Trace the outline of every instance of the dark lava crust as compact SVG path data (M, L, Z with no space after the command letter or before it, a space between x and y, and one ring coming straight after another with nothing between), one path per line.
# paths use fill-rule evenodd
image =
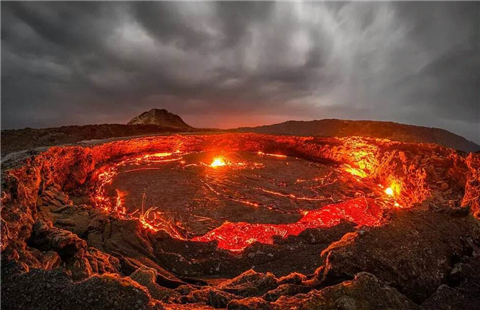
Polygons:
M480 190L480 154L468 154L433 145L363 138L318 138L267 136L252 134L225 134L202 136L170 136L142 138L106 143L89 147L53 147L15 167L3 167L1 221L2 309L346 309L480 309L480 228L478 219ZM275 236L272 244L253 243L239 254L217 247L217 241L199 242L174 238L165 230L153 232L134 219L121 218L98 207L93 193L102 167L135 155L178 150L183 153L214 152L239 153L253 163L257 152L288 155L299 159L298 166L284 176L280 162L273 159L257 159L273 167L258 174L242 172L227 179L216 179L208 185L229 199L245 198L259 203L258 216L242 215L250 209L234 203L229 220L263 221L269 219L278 223L296 222L303 211L323 207L327 202L295 201L290 194L304 197L313 194L304 187L296 187L294 179L330 176L335 182L333 187L315 188L316 194L330 197L336 203L362 198L377 200L382 206L381 225L365 226L343 220L331 227L310 228L285 238ZM192 215L210 218L208 224L194 226L195 220L181 219L189 232L198 235L221 225L222 217L209 211L197 215L193 210ZM378 184L387 186L394 181L402 186L395 200L400 207L391 208L392 201L379 195ZM249 189L268 179L269 174L274 181L268 185L270 190L288 195L274 198ZM208 189L197 201L215 210L222 201ZM181 201L175 208L179 209L196 196L186 190L179 199L164 198L163 203ZM138 184L142 190L147 184L138 183L145 173L135 179L115 180L114 187ZM181 185L164 183L155 200L176 193L171 189ZM344 173L346 167L365 173L363 178ZM133 190L129 204L138 206L139 190ZM233 183L240 180L243 187L236 191ZM193 183L192 188L203 190L201 184ZM273 204L277 209L260 210ZM168 173L175 175L175 168Z

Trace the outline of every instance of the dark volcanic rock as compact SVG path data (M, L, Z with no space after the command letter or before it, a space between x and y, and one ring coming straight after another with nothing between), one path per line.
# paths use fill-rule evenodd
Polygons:
M455 264L449 275L447 277L447 284L442 284L433 295L432 295L421 305L428 310L445 310L458 309L473 310L480 309L480 258L477 252L477 256L469 257Z
M271 302L275 301L282 296L290 296L310 291L310 288L304 285L290 284L283 284L281 285L280 285L276 288L266 293L263 297L266 301L271 301Z
M69 231L53 227L51 223L47 223L42 221L38 221L34 224L32 235L29 241L30 245L43 251L47 251L52 250L56 252L61 256L66 257L70 257L77 253L80 250L86 251L87 243L76 235Z
M52 310L97 309L163 309L159 303L156 307L148 292L131 279L118 277L111 275L93 276L84 281L75 283L64 273L60 271L48 271L34 270L28 273L23 274L11 279L7 282L2 281L2 309L10 310L23 309Z
M420 210L400 210L393 214L389 223L381 227L366 229L359 232L347 234L339 241L334 243L321 254L325 259L325 268L319 272L321 285L328 285L353 278L356 273L363 271L372 273L387 284L394 287L415 301L420 302L435 292L438 287L446 280L449 273L453 267L453 262L459 257L464 257L473 251L479 243L480 229L471 216L461 218Z
M221 291L213 289L210 289L208 295L208 304L216 308L226 308L228 303L232 300L239 299L241 299L237 296Z
M146 267L141 267L129 276L141 285L147 288L151 296L157 300L166 301L171 298L179 297L180 295L179 293L171 289L166 288L161 286L157 283L157 272L155 269Z
M204 287L200 289L193 289L189 286L189 293L176 300L182 303L196 304L200 303L204 303L211 306L215 308L226 308L228 303L232 300L243 298L211 287ZM190 307L195 308L195 304Z
M253 296L259 296L277 287L278 286L277 279L273 274L269 273L264 274L253 271L255 270L250 270L243 273L237 277L233 279L224 282L219 285L218 288L227 292L237 295L246 297Z
M292 297L281 297L274 304L273 309L294 309L313 310L317 309L328 310L373 310L396 309L408 310L421 309L415 304L403 295L393 288L387 286L379 281L374 275L367 273L359 273L350 281L346 281L340 284L325 288L325 289L312 291L307 294L302 294Z
M253 298L249 298L238 300L233 300L228 304L227 309L230 310L267 310L272 309L268 302L260 298L256 297L251 297Z

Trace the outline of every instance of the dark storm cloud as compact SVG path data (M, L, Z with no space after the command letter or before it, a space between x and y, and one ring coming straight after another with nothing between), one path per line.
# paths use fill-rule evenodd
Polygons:
M163 107L181 115L195 126L214 127L249 125L293 119L309 119L332 118L389 120L445 128L479 142L480 102L480 18L480 3L353 3L193 2L2 2L2 128L41 127L60 125L111 122L125 122L134 115L154 107Z

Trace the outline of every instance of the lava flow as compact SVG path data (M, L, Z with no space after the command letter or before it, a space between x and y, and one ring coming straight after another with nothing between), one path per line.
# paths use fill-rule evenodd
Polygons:
M216 157L216 159L215 157L210 165L212 167L217 167L226 166L226 163L224 158L222 157Z
M242 222L238 223L227 222L203 236L194 238L193 240L206 242L216 240L218 241L218 247L233 251L241 251L254 242L258 242L272 245L274 236L286 237L292 235L297 235L309 228L313 228L330 227L339 224L341 220L351 221L360 225L373 226L377 226L381 224L382 220L382 209L377 205L373 199L358 198L343 203L328 205L318 210L304 212L304 215L298 222L290 224L254 224Z
M232 251L241 251L254 242L272 244L274 235L284 237L298 234L309 228L331 227L343 220L352 222L358 225L377 226L382 223L382 209L386 206L399 206L395 199L401 189L397 183L383 191L371 190L377 186L362 187L356 178L365 178L367 174L363 170L346 165L339 169L280 154L259 152L253 153L246 152L223 155L204 153L185 153L177 152L148 154L130 157L102 168L98 174L94 198L97 206L122 219L137 219L144 228L153 232L164 230L177 239L189 239L200 242L218 241L218 247ZM175 184L182 188L184 195L171 199L175 192ZM346 190L345 183L358 182L359 189ZM300 180L300 176L310 178ZM116 186L128 187L121 189Z

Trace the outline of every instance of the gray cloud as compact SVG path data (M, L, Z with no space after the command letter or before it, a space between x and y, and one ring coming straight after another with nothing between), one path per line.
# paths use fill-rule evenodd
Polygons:
M445 128L480 143L480 2L378 3L355 2L351 3L219 2L2 2L2 128L43 127L71 124L125 122L134 115L154 107L163 107L181 115L188 122L200 127L228 127L278 122L290 119L310 119L331 118L387 120Z

